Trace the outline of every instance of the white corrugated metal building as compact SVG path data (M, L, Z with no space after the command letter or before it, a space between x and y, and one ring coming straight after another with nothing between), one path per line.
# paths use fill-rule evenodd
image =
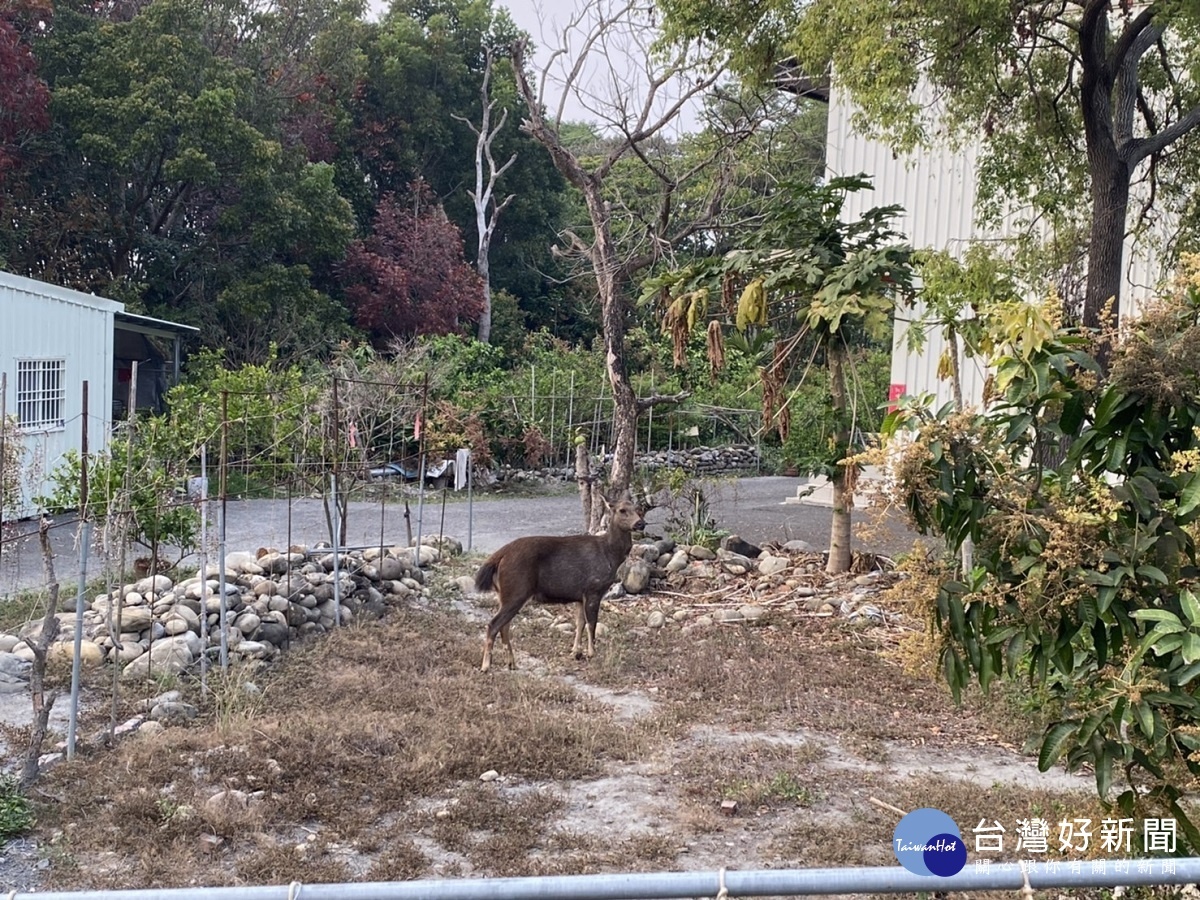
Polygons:
M1004 239L1014 233L1018 216L1010 216L998 231L980 228L975 219L977 145L956 150L945 144L911 154L896 154L886 144L863 136L852 124L853 105L834 82L830 90L826 164L830 177L865 174L872 179L873 189L850 194L842 214L850 220L875 207L898 205L905 210L895 223L916 249L933 248L961 255L972 241ZM950 385L937 378L938 361L945 348L940 334L930 333L923 352L916 354L907 350L907 324L919 311L897 318L892 355L891 400L901 395L935 394L935 409L951 400ZM1122 317L1137 311L1138 305L1160 283L1164 273L1149 242L1135 244L1127 238L1124 263L1126 290L1123 294ZM985 374L977 361L967 359L962 362L964 402L977 405L981 398Z
M106 447L113 420L124 415L132 361L139 361L138 408L158 406L167 383L179 379L179 338L193 328L126 313L123 303L6 273L0 273L0 370L5 386L1 408L15 425L21 460L20 497L0 497L0 518L9 519L33 515L37 510L32 498L46 492L48 477L67 451L81 446L83 413L83 382L88 382L88 449L94 452ZM165 354L150 338L168 341L171 347Z

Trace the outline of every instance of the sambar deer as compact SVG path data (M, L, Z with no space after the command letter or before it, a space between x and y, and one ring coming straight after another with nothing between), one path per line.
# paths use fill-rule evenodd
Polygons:
M503 546L489 557L476 574L474 587L481 591L495 590L499 594L500 608L487 627L481 671L489 671L494 641L499 634L508 652L510 670L517 664L510 637L511 621L528 601L556 604L575 603L575 638L572 651L576 658L594 656L596 626L602 597L615 580L617 571L632 547L632 532L645 529L645 521L627 490L613 500L603 498L609 513L608 531L598 535L534 536L519 538ZM586 651L580 649L586 623Z

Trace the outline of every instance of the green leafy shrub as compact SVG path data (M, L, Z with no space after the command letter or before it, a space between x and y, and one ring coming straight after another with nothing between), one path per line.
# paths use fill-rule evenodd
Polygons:
M0 780L0 842L22 835L33 823L33 815L28 798L21 792L18 779L11 775L1 775Z
M186 501L187 458L180 460L173 452L173 440L165 435L168 430L161 420L150 419L132 437L128 431L112 436L107 451L88 456L88 489L86 514L101 524L123 518L129 538L147 547L162 543L188 551L197 545L200 521L196 508ZM49 474L50 493L34 499L40 507L53 514L78 510L81 504L82 456L74 449L65 452L62 462Z
M1051 720L1043 735L1038 764L1044 771L1063 757L1071 768L1093 767L1100 799L1113 803L1114 776L1124 776L1115 803L1126 817L1154 808L1174 816L1193 850L1200 850L1200 833L1178 801L1200 783L1200 604L1193 585L1200 576L1196 539L1200 524L1200 257L1189 257L1175 291L1149 308L1112 352L1108 381L1090 351L1091 337L1059 326L1055 312L1010 302L991 312L997 402L988 413L904 409L890 419L889 431L907 424L914 439L897 447L893 467L901 499L919 530L941 536L952 559L969 537L974 543L974 566L959 577L942 581L927 602L945 676L956 695L973 679L986 689L1002 675L1025 672L1046 695ZM1046 448L1065 448L1065 459L1052 466Z

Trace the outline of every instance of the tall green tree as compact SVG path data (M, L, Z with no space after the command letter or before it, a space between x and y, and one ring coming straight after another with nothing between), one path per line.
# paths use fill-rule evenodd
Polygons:
M320 160L315 136L305 137L307 109L322 103L298 87L321 80L315 65L301 76L269 61L296 55L282 48L320 44L284 35L297 16L236 4L212 5L193 0L158 0L129 10L68 3L59 5L52 27L36 44L41 73L50 87L53 124L36 149L37 158L20 187L9 194L16 226L3 233L10 264L23 273L121 299L136 309L201 325L206 342L226 345L233 359L260 359L273 341L290 353L309 353L338 328L345 312L314 280L314 274L339 260L352 234L352 211L335 187L332 166Z
M983 135L980 164L982 212L994 218L1002 214L1006 200L1031 206L1036 216L1068 234L1074 226L1083 236L1088 272L1080 313L1085 326L1096 327L1110 299L1120 308L1122 249L1129 219L1132 180L1147 180L1147 205L1172 214L1186 213L1192 205L1196 126L1200 123L1200 6L1163 0L1139 4L1083 0L1048 5L1037 0L921 2L917 0L766 0L762 2L702 0L659 0L672 35L713 40L731 49L742 69L769 81L781 60L790 59L812 74L832 70L836 82L858 105L857 125L902 150L932 141L935 127L948 129L952 138L974 140ZM940 118L932 120L928 97L939 97Z
M493 124L507 117L508 126L498 131L489 148L498 165L513 159L503 178L503 197L513 197L495 223L487 244L488 282L492 289L514 295L534 327L559 317L566 271L550 253L563 219L566 184L542 148L516 127L522 114L506 49L518 32L505 11L488 0L396 0L378 24L370 26L363 45L367 69L352 105L354 128L346 143L347 184L355 178L369 188L355 204L364 231L375 215L374 206L386 193L402 194L417 177L427 183L462 234L477 234L477 209L470 195L476 187L478 137L471 124L481 122L488 103ZM477 265L482 255L478 242L471 241L470 258Z

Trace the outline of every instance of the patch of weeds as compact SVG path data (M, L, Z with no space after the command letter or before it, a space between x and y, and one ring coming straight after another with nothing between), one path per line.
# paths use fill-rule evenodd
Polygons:
M344 882L350 880L351 874L345 863L323 847L306 844L303 851L299 851L295 845L279 843L264 834L255 841L253 849L241 855L236 868L238 878L245 883L270 884L289 883L295 881L307 884Z
M864 760L881 764L886 764L890 758L890 752L885 742L871 736L854 737L848 736L843 741L858 757Z
M546 838L545 851L530 860L534 869L527 874L546 875L590 874L616 870L625 871L660 870L674 863L679 845L678 838L655 832L639 832L618 841L558 828Z
M238 728L243 727L262 714L266 704L266 695L258 682L258 667L243 663L235 663L225 672L216 669L208 674L206 701L212 712L214 723L219 732L227 734Z
M423 853L410 840L396 840L388 843L367 872L366 880L374 882L386 882L414 880L424 875L428 867L428 861Z
M668 507L668 517L664 527L665 532L680 544L704 546L714 551L728 532L719 528L712 516L705 488L698 481L688 480L672 493L673 498Z
M21 790L18 779L11 775L1 775L0 780L0 841L21 835L33 824L33 814L29 800Z
M43 591L19 591L7 599L0 601L0 631L14 633L35 620L44 617L48 594Z
M530 874L526 858L540 845L550 817L562 808L563 800L554 794L538 790L524 791L519 793L505 792L479 784L459 793L457 803L450 807L451 816L436 820L432 830L433 838L445 849L469 859L473 865L502 876Z
M677 770L685 795L706 808L714 808L722 800L734 800L749 808L782 805L812 806L821 794L814 786L815 765L825 753L821 748L810 744L793 744L772 740L761 739L742 741L704 741L679 762Z

